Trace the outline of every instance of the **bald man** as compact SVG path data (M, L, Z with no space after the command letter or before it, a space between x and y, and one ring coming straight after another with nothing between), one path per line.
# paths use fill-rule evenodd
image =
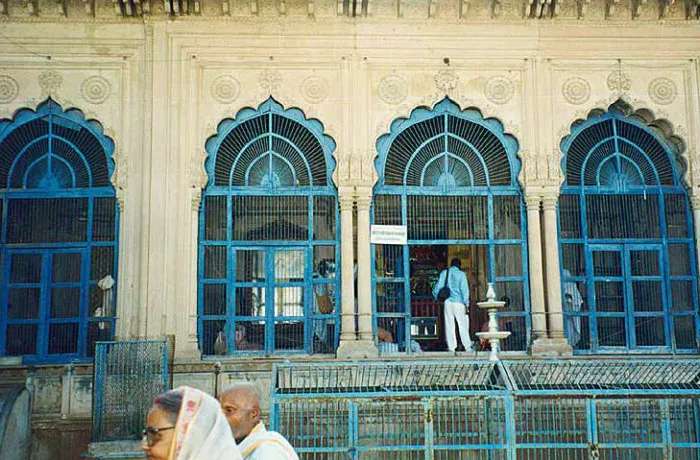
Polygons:
M280 434L273 431L267 431L264 425L260 420L261 416L260 404L261 400L261 393L255 385L247 382L241 382L233 385L220 394L219 399L223 412L227 419L237 444L245 460L299 460L290 443Z

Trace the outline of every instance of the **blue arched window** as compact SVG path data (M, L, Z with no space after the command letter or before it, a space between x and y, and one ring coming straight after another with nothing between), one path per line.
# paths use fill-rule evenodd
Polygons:
M206 165L209 181L205 190L200 219L199 282L199 331L201 350L206 355L288 352L327 353L335 351L338 338L337 263L339 254L337 192L332 180L335 162L332 156L336 143L324 133L321 122L307 119L298 109L285 110L270 98L256 109L243 109L236 116L221 123L216 134L205 143L208 154Z
M523 202L517 178L522 164L517 156L518 144L515 138L504 133L502 124L494 119L485 119L477 109L462 110L451 100L445 99L432 108L414 109L409 119L398 119L392 123L390 133L378 138L375 165L379 178L374 190L372 224L406 226L408 245L373 245L373 289L375 326L388 330L396 344L395 349L404 350L407 336L425 351L445 350L444 322L440 308L430 295L440 273L454 257L460 258L469 280L471 308L470 317L472 335L479 330L486 318L474 305L485 298L488 282L494 282L498 297L507 302L507 307L501 316L501 327L514 332L502 348L509 350L527 349L530 324L527 260L526 227Z
M111 340L114 332L115 299L117 271L118 204L110 178L114 170L114 142L105 136L100 123L86 120L78 109L62 110L60 105L49 98L34 111L27 109L19 110L14 119L0 122L0 356L21 356L25 362L71 361L92 357L96 340Z
M683 180L685 167L680 156L680 142L669 134L664 122L649 120L645 112L630 115L626 106L619 101L606 113L592 113L587 120L578 122L561 142L565 179L559 200L560 251L566 335L577 353L636 351L682 351L697 349L697 282L692 217Z

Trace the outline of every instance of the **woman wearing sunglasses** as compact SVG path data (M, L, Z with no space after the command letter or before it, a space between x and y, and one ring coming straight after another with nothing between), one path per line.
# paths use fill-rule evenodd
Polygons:
M242 458L220 406L216 399L198 390L188 387L181 387L162 394L156 398L148 414L142 440L142 448L148 460L238 460Z

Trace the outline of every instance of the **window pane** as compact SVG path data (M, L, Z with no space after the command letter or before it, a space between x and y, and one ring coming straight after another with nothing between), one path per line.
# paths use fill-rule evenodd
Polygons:
M275 251L275 281L279 283L293 282L300 281L304 281L305 258L304 255L304 251L293 251Z
M202 324L201 337L202 351L204 355L224 355L228 354L227 341L225 331L225 321L203 321Z
M693 291L693 282L690 280L671 280L672 310L675 312L686 311L690 311L694 310Z
M226 284L203 284L203 315L225 315L227 310L227 303L226 296L227 288Z
M313 217L314 221L314 240L318 241L327 240L335 240L336 230L336 198L332 196L318 196L314 198L314 213Z
M520 281L513 281L511 282L498 282L495 284L495 288L497 299L506 303L503 310L505 312L520 312L525 311L524 302L523 283ZM479 300L472 295L469 301L473 304Z
M49 347L48 354L72 354L77 353L78 343L78 323L63 323L59 324L51 324L49 330Z
M42 269L42 255L38 254L11 254L11 262L10 283L38 283L41 281Z
M395 283L385 282L381 282L376 284L376 311L379 313L384 313L405 312L404 286L403 282Z
M251 282L255 281L262 282L266 280L265 257L265 251L247 250L239 250L236 254L236 281L241 282Z
M338 277L340 267L336 262L335 256L336 252L336 246L313 246L313 271L314 269L313 277L316 278L333 279Z
M691 271L690 256L689 252L690 250L688 244L669 244L668 247L669 258L668 256L670 273L672 276L683 275L690 275Z
M264 350L265 334L264 335L265 327L263 323L253 322L237 321L235 324L235 336L234 351L242 352L249 351Z
M52 288L51 311L51 318L74 318L79 316L80 306L80 288Z
M7 307L8 315L8 319L39 319L40 300L41 292L39 288L10 288L8 291L8 303Z
M600 276L604 277L608 276L617 277L622 276L621 253L616 251L593 251L592 256L593 262L594 276Z
M117 202L116 198L95 198L93 201L93 210L92 235L93 241L114 241L116 238L116 224Z
M561 244L562 258L562 267L564 271L568 270L569 274L564 273L564 276L586 276L585 267L586 269L585 261L584 248L583 244L567 244Z
M511 332L511 336L501 341L501 349L504 351L524 351L527 347L527 332L525 318L521 316L513 316L501 315L499 318L499 326L500 330Z
M7 236L7 243L28 243L78 242L87 240L88 200L75 198L70 199L64 198L62 199L15 199L9 200L8 211Z
M522 254L522 245L495 245L495 260L496 276L522 276L522 267L523 263Z
M681 349L692 349L697 348L695 322L695 320L693 316L674 317L674 332L676 344L676 348Z
M31 355L36 354L37 338L37 334L38 326L34 324L11 324L7 326L6 350L5 351L7 356L26 355Z
M589 238L604 238L609 239L632 238L657 238L661 236L658 196L654 195L630 195L620 194L618 195L590 195L586 196L588 234Z
M274 289L275 315L277 316L304 316L304 287L279 287Z
M638 312L644 312L663 311L663 302L661 281L632 281L633 300L634 310Z
M98 284L92 284L90 287L90 302L88 308L88 317L113 317L115 309L115 291L114 287L111 289L102 289Z
M204 215L204 239L209 241L222 240L227 240L227 198L224 196L208 196L204 198L204 205L203 209Z
M275 323L275 350L300 350L304 349L304 320L298 321L287 321Z
M488 239L488 198L484 196L416 196L412 195L407 197L407 203L408 239L434 240L439 239Z
M208 245L204 247L204 271L203 275L205 279L227 279L227 246L208 246Z
M660 253L655 250L646 251L638 250L630 251L630 259L632 276L660 276L660 266L659 259Z
M664 195L665 200L664 204L665 208L667 229L667 236L670 238L685 238L689 236L688 232L687 209L686 199L684 195L675 194L671 195Z
M627 341L626 338L626 327L624 318L614 317L598 317L598 335L600 346L626 346Z
M375 245L375 277L386 278L404 277L403 262L403 247L396 245Z
M270 240L293 241L304 241L309 239L309 199L305 196L233 196L232 203L233 240L251 241Z
M113 340L112 330L112 326L111 322L105 321L90 321L88 324L88 345L87 350L90 357L94 356L95 350L95 342L102 341L108 341Z
M521 198L517 195L509 196L493 196L494 225L494 239L521 239Z
M600 312L625 312L624 291L624 283L615 281L608 282L602 281L595 281L596 310Z
M375 195L373 199L374 224L379 225L402 225L402 207L401 202L403 198L399 195Z
M93 247L91 253L91 262L90 279L94 281L98 281L109 275L114 277L115 253L115 248L112 246L101 246L97 247Z
M639 317L634 319L636 340L636 346L665 346L666 344L664 330L664 317Z
M590 348L589 318L586 316L568 316L566 319L566 330L568 341L575 350L586 350Z
M560 237L564 239L569 238L582 238L581 225L581 213L579 196L575 195L568 195L564 194L560 196L558 204L559 216Z
M66 282L80 282L81 278L81 264L82 258L80 253L57 253L52 255L52 261L53 265L52 269L53 273L53 277L52 281L55 283Z
M235 292L236 312L236 316L253 316L264 317L266 314L265 303L265 289L261 287L237 287Z

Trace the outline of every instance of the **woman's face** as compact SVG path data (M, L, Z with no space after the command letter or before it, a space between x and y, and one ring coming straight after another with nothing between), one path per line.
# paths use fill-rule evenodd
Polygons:
M145 430L151 430L156 429L161 431L144 436L141 445L144 452L148 460L167 460L169 456L174 434L174 429L167 412L157 406L153 406L149 412L147 417ZM149 446L148 437L152 439L152 446Z

